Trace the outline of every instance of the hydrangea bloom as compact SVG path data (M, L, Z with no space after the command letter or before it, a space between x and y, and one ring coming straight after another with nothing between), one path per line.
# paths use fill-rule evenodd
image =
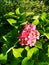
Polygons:
M19 44L23 45L21 46L27 45L31 47L35 45L37 39L39 39L39 35L40 35L38 31L37 29L36 31L36 26L33 24L25 24L24 28L23 29L18 38L19 38Z

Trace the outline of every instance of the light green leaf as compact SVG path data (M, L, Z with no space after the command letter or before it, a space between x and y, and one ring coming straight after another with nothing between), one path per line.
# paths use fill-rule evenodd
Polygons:
M31 12L26 12L26 16L33 15L35 13Z
M41 16L41 19L44 21L46 18L47 15L44 11Z
M17 8L15 12L16 12L17 15L21 14L20 13L19 8Z
M31 58L33 55L34 54L38 52L39 51L38 48L34 47L35 48L30 48L32 49L28 50L27 55L27 57Z
M49 33L44 33L44 34L49 40Z
M25 46L25 50L29 51L27 50L29 50L29 46Z
M37 19L35 19L32 23L32 24L37 25L39 24L39 20Z
M27 20L26 22L22 22L21 25L27 24Z
M6 63L7 59L7 55L0 54L0 63Z
M7 20L10 24L11 25L15 27L16 28L17 28L16 23L17 25L16 21L17 22L15 19L9 18L11 19L7 19Z
M42 49L42 43L39 41L37 41L35 45L35 47L37 47L41 49Z
M24 49L23 48L19 48L17 49L13 49L13 54L15 58L22 57L21 54Z
M10 12L4 15L5 16L9 16L14 15L14 12Z
M34 16L33 19L38 19L40 17L38 16Z
M9 12L8 15L13 15L15 13L13 12Z

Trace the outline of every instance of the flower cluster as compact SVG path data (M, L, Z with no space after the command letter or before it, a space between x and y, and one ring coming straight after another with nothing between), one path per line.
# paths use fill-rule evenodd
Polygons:
M39 39L39 35L40 35L38 31L36 30L36 26L33 24L25 24L25 25L22 31L19 36L19 44L23 45L21 46L27 45L31 47L35 45L37 39Z

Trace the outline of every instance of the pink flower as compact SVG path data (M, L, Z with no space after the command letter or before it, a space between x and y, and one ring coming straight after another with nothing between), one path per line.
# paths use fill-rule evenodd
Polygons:
M35 45L37 38L38 40L40 35L38 31L37 29L36 31L36 26L33 24L25 24L25 25L23 29L18 38L19 38L19 44L23 45L21 46L27 45L31 47Z

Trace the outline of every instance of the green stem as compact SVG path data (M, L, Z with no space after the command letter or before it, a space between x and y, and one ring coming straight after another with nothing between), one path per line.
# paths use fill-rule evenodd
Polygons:
M15 46L16 48L16 44L20 41L18 40L14 45L14 46L8 49L6 53L7 55Z

